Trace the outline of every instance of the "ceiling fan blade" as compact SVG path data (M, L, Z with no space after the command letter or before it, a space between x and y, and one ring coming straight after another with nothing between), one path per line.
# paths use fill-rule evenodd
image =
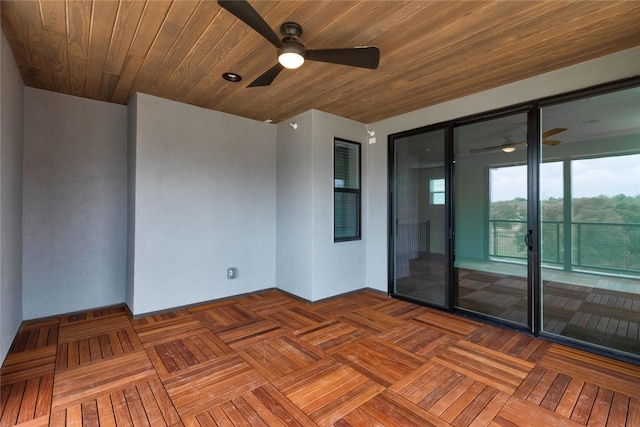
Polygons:
M545 139L553 135L563 132L567 130L566 128L554 128L542 133L542 139Z
M357 47L353 48L333 49L306 50L306 59L315 61L346 65L350 66L373 69L377 69L379 64L380 54L378 47Z
M493 151L497 151L502 150L505 148L514 148L514 149L519 145L525 145L528 143L525 141L520 141L516 142L512 142L504 143L500 145L492 146L476 149L469 150L471 154L475 154Z
M551 146L555 146L561 143L561 141L559 140L542 140L542 144Z
M219 5L242 21L270 42L277 48L284 47L284 45L280 38L251 5L246 0L218 0Z
M249 84L247 87L269 86L274 80L282 70L284 67L279 63L277 63L264 73Z
M515 144L509 144L507 145L503 145L493 146L476 149L472 149L469 151L471 154L475 154L484 153L492 151L497 151L501 150L506 147L515 147Z

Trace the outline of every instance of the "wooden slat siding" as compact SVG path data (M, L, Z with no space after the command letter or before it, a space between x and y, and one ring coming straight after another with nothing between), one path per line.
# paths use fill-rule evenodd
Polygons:
M68 29L66 32L66 39L69 76L69 93L76 96L83 96L84 94L86 72L89 44L89 40L91 32L91 20L93 4L91 0L83 0L67 3L67 13Z
M106 101L126 102L136 90L258 120L270 118L277 122L314 108L365 123L370 123L501 85L639 45L637 23L640 18L640 6L630 1L584 2L398 2L252 2L276 32L285 19L300 22L304 28L303 39L310 49L359 45L379 45L383 55L378 71L310 62L296 71L284 71L272 87L246 89L245 84L233 85L219 78L224 71L237 71L251 81L275 62L274 47L213 2L177 1L170 4L153 1L92 2L89 8L75 1L15 2L3 0L2 25L26 84L74 92L83 81L85 96ZM48 30L52 27L65 32Z
M198 1L189 1L177 2L173 1L168 11L165 19L157 33L152 45L136 75L136 79L131 89L131 93L140 92L149 93L148 86L153 82L155 73L159 70L164 59L171 50L177 39L192 15L198 4Z
M113 102L121 104L127 104L133 93L131 89L135 81L147 55L153 43L157 37L161 27L166 20L168 11L172 4L170 0L155 1L146 3L139 25L139 29L144 27L144 31L137 30L130 48L127 54L125 62L112 97Z
M88 44L86 71L84 92L84 96L91 99L105 99L106 93L102 86L104 71L112 33L112 28L116 20L118 9L118 3L113 1L93 1L92 5L91 26L90 38Z
M155 74L151 83L147 88L150 92L155 93L168 84L173 88L187 77L188 71L197 65L205 54L211 49L211 40L219 39L229 28L229 24L221 25L217 13L223 13L215 3L205 1L201 1L194 12L184 26L190 30L182 32L175 42Z
M347 343L355 341L363 337L368 335L365 331L348 324L334 320L325 322L321 324L302 329L295 332L296 336L308 342L322 350L330 353L338 347Z
M345 7L352 7L348 2L343 2L342 6L339 2L308 2L302 10L295 11L295 20L305 28L318 23L327 22L342 16ZM250 54L240 53L241 58L236 58L236 54L228 55L225 60L236 69L243 69L247 80L251 81L269 68L275 63L273 51L267 47L258 52L254 52ZM227 86L223 87L212 95L217 99L220 99L220 103L211 100L207 105L209 107L215 103L225 109L234 110L242 107L235 106L235 102L244 102L245 98L256 97L260 98L262 102L269 102L269 94L263 91L241 92ZM283 85L275 89L275 96L280 96L283 90L288 90L283 86L289 87L289 82L297 81L302 86L305 80L298 80L298 73L291 73L284 69L279 82ZM187 98L202 96L194 87ZM323 64L309 62L310 70ZM319 73L311 73L306 77L314 80ZM263 115L271 112L265 111L256 111L257 114ZM315 33L315 31L303 30L306 35ZM204 79L210 78L214 74L210 71ZM317 8L316 10L308 10L310 4ZM281 106L272 106L277 110ZM277 25L274 30L278 30Z
M24 39L23 32L19 25L19 19L15 1L3 1L1 9L1 22L3 30L11 48L12 53L25 85L35 87L41 87L45 84L39 81L40 77L37 75L36 70L32 67L26 43Z
M207 84L210 80L211 69L210 64L215 63L225 67L243 69L250 68L250 64L264 56L274 52L271 44L253 31L246 32L248 27L241 22L235 21L226 33L228 38L233 40L232 44L225 47L214 45L214 49L205 49L211 46L211 42L204 45L205 50L199 53L195 51L190 52L196 59L181 65L170 79L174 83L167 86L172 96L187 99L195 87L202 85L206 88ZM295 14L300 5L293 2L281 3L276 8L273 3L258 2L253 5L266 22L283 23ZM216 16L220 21L219 25L228 25L228 12L224 12ZM258 45L263 47L254 55L247 54ZM273 29L279 34L277 26ZM181 76L187 78L177 80ZM271 61L273 66L273 55ZM261 72L265 72L266 67ZM256 73L256 77L260 74Z

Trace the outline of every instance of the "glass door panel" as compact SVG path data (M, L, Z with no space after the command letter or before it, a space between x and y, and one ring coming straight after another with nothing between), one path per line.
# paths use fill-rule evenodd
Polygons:
M527 113L520 113L508 116L457 127L454 133L454 213L455 245L454 278L457 294L456 307L516 324L529 325L528 278L527 269L528 257L526 241L528 228L527 205Z
M446 308L448 290L446 274L449 263L446 253L447 246L445 180L445 134L443 129L395 138L393 142L394 170L394 185L392 203L392 220L394 237L392 291L393 293Z
M640 88L634 88L543 108L541 112L542 135L540 181L542 308L542 331L635 354L640 353Z

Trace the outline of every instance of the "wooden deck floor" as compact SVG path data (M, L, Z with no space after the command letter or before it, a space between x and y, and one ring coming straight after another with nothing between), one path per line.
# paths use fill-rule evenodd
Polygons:
M0 373L0 425L51 426L217 426L330 426L640 426L640 367L589 354L370 292L361 292L309 306L280 292L270 291L134 320L122 306L23 324Z

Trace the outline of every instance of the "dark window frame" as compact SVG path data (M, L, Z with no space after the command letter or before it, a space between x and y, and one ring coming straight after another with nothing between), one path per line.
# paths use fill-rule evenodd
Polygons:
M333 208L334 216L334 229L333 234L334 238L334 242L341 242L361 240L361 195L362 183L361 178L362 172L361 168L362 158L361 144L357 142L348 140L342 138L334 137L333 147L334 169L334 204ZM337 142L343 145L348 144L352 145L356 148L357 160L357 188L352 188L336 187L336 154ZM352 235L341 237L336 237L336 223L335 219L336 215L336 194L354 194L356 197L356 204L355 233Z

